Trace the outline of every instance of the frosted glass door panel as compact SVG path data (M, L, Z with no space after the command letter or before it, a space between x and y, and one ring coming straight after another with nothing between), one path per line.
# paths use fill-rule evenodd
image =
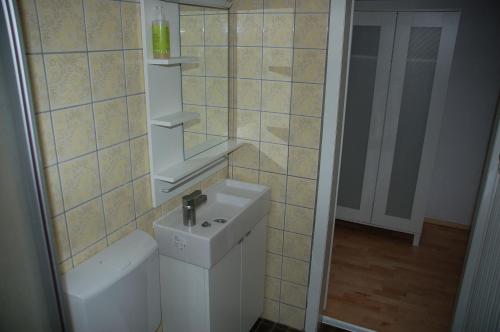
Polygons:
M399 13L398 17L384 131L373 214L373 223L385 227L409 232L420 233L426 205L426 192L431 176L442 118L458 20L458 15L454 13Z
M392 216L411 219L415 192L420 164L432 91L441 30L440 28L424 27L411 28L402 98L396 140L395 150L386 208L386 214Z
M347 220L370 223L381 142L381 134L383 125L390 69L390 65L396 17L395 13L375 13L355 12L351 46L351 51L344 131L339 187L337 218Z

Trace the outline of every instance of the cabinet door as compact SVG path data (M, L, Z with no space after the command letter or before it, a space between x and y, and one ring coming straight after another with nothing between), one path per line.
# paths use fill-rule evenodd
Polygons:
M241 243L232 248L230 252L210 270L209 292L210 306L210 331L215 332L232 332L239 331L240 327L241 295L240 291L241 287Z
M242 281L241 290L242 294L241 315L241 332L248 332L263 312L264 298L265 253L267 230L267 217L264 217L244 239L242 243Z
M451 65L458 20L458 13L399 13L398 16L384 132L373 214L373 223L388 228L420 234L426 205L426 193L431 176L439 135L442 115L445 104L448 77Z
M345 220L369 223L371 218L382 137L390 72L390 68L396 19L396 13L364 12L355 12L352 36L347 98L339 183L337 218Z

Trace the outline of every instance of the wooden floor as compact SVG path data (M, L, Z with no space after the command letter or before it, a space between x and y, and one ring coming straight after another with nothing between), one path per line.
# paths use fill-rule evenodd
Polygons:
M469 231L425 223L419 247L412 247L410 236L399 233L338 221L335 226L333 255L330 275L327 310L322 314L341 320L378 331L449 331L457 291L459 284Z

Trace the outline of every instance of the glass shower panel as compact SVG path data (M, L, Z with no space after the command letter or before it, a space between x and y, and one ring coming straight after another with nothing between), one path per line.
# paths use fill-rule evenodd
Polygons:
M358 210L361 205L365 168L369 137L377 64L380 35L380 26L354 26L353 28L347 99L340 175L338 205Z
M441 34L441 28L431 27L411 27L410 34L400 112L399 117L395 149L386 208L386 215L408 219L411 218L415 191L416 189L430 103Z

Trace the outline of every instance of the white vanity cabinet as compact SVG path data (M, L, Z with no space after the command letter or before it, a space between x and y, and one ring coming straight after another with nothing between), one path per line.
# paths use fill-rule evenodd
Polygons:
M160 254L160 272L161 277L163 324L164 332L182 331L187 332L248 332L263 312L264 290L265 255L267 228L267 216L265 216L219 261L215 265L208 269L166 256Z

